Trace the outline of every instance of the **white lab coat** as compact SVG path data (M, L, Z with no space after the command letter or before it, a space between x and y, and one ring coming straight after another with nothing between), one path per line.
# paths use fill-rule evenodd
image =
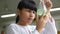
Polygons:
M22 26L15 24L10 24L5 30L5 34L39 34L37 30L34 29L37 27L33 26L35 27L29 26ZM51 23L51 20L48 20L44 29L42 30L41 34L57 34L57 29L56 28L54 19L52 19L53 21ZM35 30L32 30L33 29Z

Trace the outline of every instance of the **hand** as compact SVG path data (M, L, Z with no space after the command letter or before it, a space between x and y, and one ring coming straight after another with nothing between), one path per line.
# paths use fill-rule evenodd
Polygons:
M43 12L42 16L39 17L36 13L36 30L39 32L41 32L45 25L48 19L48 16L46 14L45 17Z
M51 9L53 5L51 1L52 0L44 0L44 2L46 6L48 12L48 16L51 17L50 10Z
M46 6L46 7L49 11L52 7L52 4L51 0L44 0L44 2Z

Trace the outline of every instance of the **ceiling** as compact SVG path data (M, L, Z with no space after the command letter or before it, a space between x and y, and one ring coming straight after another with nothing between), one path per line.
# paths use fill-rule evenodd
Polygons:
M21 0L0 0L0 16L3 15L16 13L16 8L18 4L18 2ZM5 25L3 24L8 24L8 22L14 21L15 23L15 20L16 16L13 17L3 18L0 17L0 26ZM59 14L60 16L60 11L54 11L50 13L52 14L52 15L57 21L59 19L60 20L59 16L60 18ZM56 8L60 7L60 0L51 0L53 3L53 7L51 8ZM35 2L40 2L37 0L35 0Z

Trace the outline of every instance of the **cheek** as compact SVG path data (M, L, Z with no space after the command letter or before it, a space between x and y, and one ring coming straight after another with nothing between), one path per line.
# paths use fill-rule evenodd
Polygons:
M33 20L35 17L35 13L33 16Z
M24 18L25 17L29 17L29 13L25 12L27 13L23 13Z
M29 17L29 14L27 13L23 13L22 15L22 19L23 18L25 19Z

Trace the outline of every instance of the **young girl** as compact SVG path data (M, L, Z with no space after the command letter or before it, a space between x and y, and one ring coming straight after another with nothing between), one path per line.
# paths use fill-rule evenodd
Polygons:
M54 20L49 13L49 16L45 15L44 16L44 12L40 18L39 17L36 13L37 9L36 4L33 0L21 0L18 5L17 10L18 19L16 24L11 24L6 28L5 33L6 34L57 34L57 30L56 29ZM31 24L36 17L36 27L34 31L32 32L30 28L29 29L29 24ZM52 5L50 0L45 0L45 3L48 10L51 10L49 9L53 6ZM44 31L43 29L44 27ZM31 27L32 27L32 26L31 25Z

